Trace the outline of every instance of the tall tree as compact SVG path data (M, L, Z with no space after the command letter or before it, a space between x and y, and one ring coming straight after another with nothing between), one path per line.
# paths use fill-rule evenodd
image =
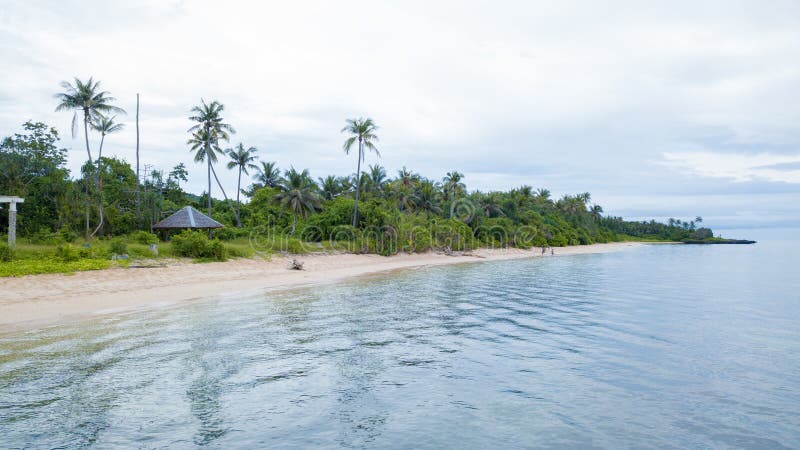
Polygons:
M259 167L256 168L255 180L264 187L274 188L280 186L281 182L280 170L279 169L276 162L267 162L261 161Z
M368 179L369 177L369 189L373 191L377 195L383 195L386 184L389 182L385 168L377 164L369 166Z
M227 154L231 158L227 165L228 170L238 167L236 206L236 214L237 226L241 227L240 210L241 202L240 204L241 179L242 173L249 175L248 169L255 169L259 168L253 163L257 158L255 154L258 148L252 147L245 149L242 143L240 143L235 147L227 150Z
M319 208L320 200L314 189L314 184L307 169L300 172L293 168L286 171L283 184L281 186L281 192L275 195L275 199L282 205L291 211L293 215L292 228L289 235L294 235L296 229L298 215L305 216Z
M201 104L192 108L193 115L188 118L192 121L197 123L188 130L192 133L192 138L187 142L195 152L195 162L207 161L208 189L208 216L212 215L211 184L212 166L217 160L216 153L220 151L219 140L229 141L229 133L235 133L234 127L224 122L222 115L225 106L215 100L207 103L201 98Z
M379 140L375 132L378 128L374 123L371 118L359 118L355 119L346 119L346 125L340 132L352 135L345 140L343 147L345 153L348 154L355 143L358 142L358 159L356 175L356 187L355 206L352 225L356 228L358 220L358 208L360 187L361 165L365 158L364 149L374 151L380 158L380 154L375 145Z
M89 126L96 120L98 115L113 113L126 113L123 109L110 104L117 99L109 96L108 92L99 90L100 82L90 77L86 83L77 78L74 79L74 85L65 81L60 84L65 92L54 95L59 102L56 108L56 112L74 110L72 125L73 137L76 133L77 115L79 111L83 113L84 132L88 161L93 163L88 137Z
M124 124L115 122L116 116L107 117L99 113L91 125L93 129L101 134L101 138L98 153L98 160L102 158L102 153L105 137L109 134L115 133L120 131L124 128Z
M101 134L100 144L98 149L97 166L97 170L95 170L95 180L100 200L98 211L99 217L97 226L91 235L94 236L102 227L104 223L103 186L100 174L104 169L103 164L103 158L102 154L104 142L106 135L118 132L124 128L124 124L114 122L117 116L107 117L98 113L91 125L93 129Z
M89 126L97 119L98 115L113 113L126 113L123 109L111 104L117 99L110 96L107 91L100 91L100 81L94 81L91 76L86 83L76 77L73 84L65 81L60 84L65 91L54 95L59 102L56 108L56 112L73 110L72 129L73 138L77 133L77 126L78 112L82 112L83 118L85 142L88 160L89 164L93 164L93 160L88 139ZM89 237L89 206L87 201L86 208L86 236ZM99 213L102 218L102 198L98 202ZM95 186L99 193L99 178L95 177ZM102 225L102 219L92 235L96 233ZM88 183L87 185L87 198L88 196Z
M319 186L322 196L326 200L332 200L338 196L341 192L341 184L339 180L333 175L329 175L324 178L318 178Z
M465 175L456 171L448 172L442 181L443 185L443 191L446 201L449 200L454 201L466 188L465 184L461 181Z

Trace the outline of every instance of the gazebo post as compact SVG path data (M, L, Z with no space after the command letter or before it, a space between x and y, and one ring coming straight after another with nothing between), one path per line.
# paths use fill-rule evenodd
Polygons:
M9 203L9 217L8 240L8 246L13 249L15 247L16 235L16 218L17 212L16 203L24 203L24 198L4 196L0 196L0 203Z

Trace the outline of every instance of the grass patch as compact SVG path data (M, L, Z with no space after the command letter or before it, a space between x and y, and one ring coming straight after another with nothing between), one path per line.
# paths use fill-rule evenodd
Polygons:
M32 260L26 259L0 263L0 277L19 276L38 274L55 273L70 273L78 271L97 270L106 269L111 265L111 261L96 259L82 259L74 261L64 261L52 259Z

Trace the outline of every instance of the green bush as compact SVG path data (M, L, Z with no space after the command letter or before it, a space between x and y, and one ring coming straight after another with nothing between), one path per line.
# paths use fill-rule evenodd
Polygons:
M66 226L59 229L56 234L58 238L62 241L67 243L75 241L78 237L78 234Z
M127 243L121 238L115 238L110 241L109 246L109 252L113 255L122 255L127 254Z
M14 257L14 251L8 245L4 243L0 243L0 262L7 262L11 261Z
M205 258L223 261L227 258L227 252L223 243L219 240L209 240L207 236L204 232L186 230L172 237L172 245L173 251L176 255L181 256L204 259Z
M131 233L129 236L129 240L136 243L145 245L158 244L160 239L154 234L146 231L141 230Z
M71 244L63 244L56 247L55 253L55 257L60 260L64 262L72 262L77 261L81 259L88 258L90 255L89 249L85 248L80 248L76 247Z

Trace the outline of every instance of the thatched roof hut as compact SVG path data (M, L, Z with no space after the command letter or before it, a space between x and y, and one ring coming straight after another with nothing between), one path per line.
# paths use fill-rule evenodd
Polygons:
M190 206L186 206L165 219L152 226L155 229L202 229L223 228L222 224L207 216Z

